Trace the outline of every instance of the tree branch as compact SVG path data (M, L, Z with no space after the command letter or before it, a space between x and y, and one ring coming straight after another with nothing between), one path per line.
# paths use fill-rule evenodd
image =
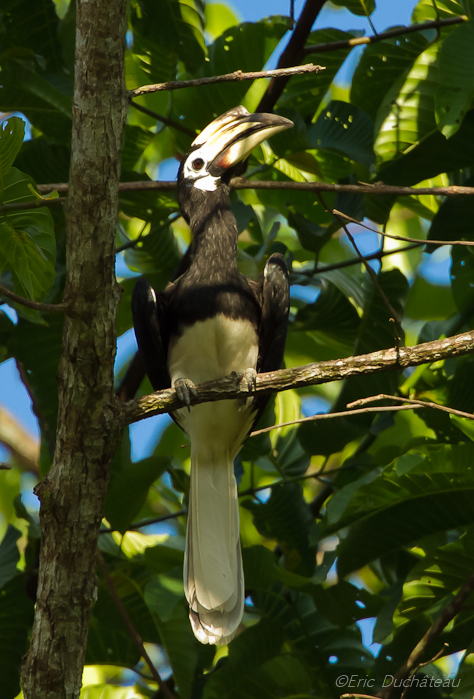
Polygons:
M265 78L278 77L289 77L300 74L309 73L316 73L325 69L324 67L311 64L306 64L283 68L278 68L273 70L248 72L245 73L240 70L227 74L202 78L198 78L182 81L174 81L144 86L128 92L129 98L135 98L145 94L161 91L168 91L213 84L228 82L235 82Z
M121 435L115 412L116 399L113 390L113 371L116 343L116 316L121 291L115 279L115 260L114 251L123 128L128 106L124 84L126 0L116 0L112 13L109 0L77 0L76 45L69 194L66 213L67 234L66 249L67 271L64 298L69 307L65 315L61 358L58 371L58 417L54 458L50 471L35 490L40 499L41 547L37 601L30 647L23 663L21 683L25 699L79 699L90 618L97 594L96 577L96 552L111 459Z
M406 34L440 28L465 22L469 19L466 15L460 16L426 22L425 23L415 24L397 29L388 30L384 32L370 36L359 37L335 42L305 46L304 51L304 55L334 51L343 48L352 48L358 46L371 44Z
M443 359L465 355L474 351L474 330L456 336L414 346L387 349L360 356L309 364L305 366L260 374L256 378L256 390L249 392L245 386L240 386L238 375L231 375L217 381L203 383L196 387L198 398L191 398L191 405L211 401L241 397L256 393L267 394L291 389L317 385L354 376L377 373L430 363ZM174 410L183 407L174 389L170 388L124 404L120 404L119 408L121 424L126 425L154 415Z
M314 23L326 0L306 0L298 20L293 30L287 45L278 60L277 69L286 69L290 66L298 65L304 60L304 46ZM272 111L275 105L282 93L291 75L285 73L283 78L274 76L271 80L257 108L256 112L263 112Z
M356 193L380 196L386 195L403 196L418 196L423 195L446 196L474 196L474 187L460 186L455 185L444 187L411 187L386 185L382 183L353 185L322 182L304 182L261 180L249 180L242 177L235 177L230 182L231 187L237 190L253 189L257 190L308 191L313 192ZM135 182L123 182L119 184L119 192L147 191L174 192L176 188L176 181L139 181ZM34 209L40 206L54 206L64 203L65 199L61 197L56 199L27 202L19 204L10 204L0 207L0 212ZM36 186L41 194L49 193L55 190L62 193L68 193L68 184L42 184ZM413 239L384 234L395 239L419 242ZM453 244L453 241L433 241L433 244ZM474 244L463 241L461 244Z
M31 309L46 312L63 312L67 310L68 304L64 303L56 304L51 304L36 302L25 298L9 290L5 287L0 285L0 296L3 296L13 301Z
M151 110L144 106L137 103L130 99L130 105L138 111L151 117L169 127L179 131L193 138L196 136L196 132L188 128L181 124L159 114Z

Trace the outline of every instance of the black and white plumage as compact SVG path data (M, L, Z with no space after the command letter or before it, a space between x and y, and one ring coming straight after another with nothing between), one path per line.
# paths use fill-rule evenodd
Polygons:
M196 138L190 151L182 161L178 177L178 196L181 212L191 228L193 239L187 270L160 293L156 293L144 279L138 280L132 302L135 332L144 367L155 390L174 386L184 403L188 403L194 385L238 372L247 381L253 381L255 373L280 369L284 351L289 303L288 278L285 260L277 253L268 258L262 282L254 282L239 272L236 259L238 231L230 203L229 181L232 167L247 156L253 148L272 134L292 126L289 120L273 114L251 114L242 106L227 112L213 122ZM233 462L252 426L263 409L268 398L257 397L244 400L228 400L187 407L175 411L172 416L188 435L191 443L191 483L184 572L184 584L194 634L202 643L225 644L231 640L242 619L245 595L239 532L239 514Z

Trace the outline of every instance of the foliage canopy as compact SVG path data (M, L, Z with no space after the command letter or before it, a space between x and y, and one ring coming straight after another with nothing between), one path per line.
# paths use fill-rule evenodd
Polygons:
M249 439L239 457L243 554L248 596L243 630L225 652L198 645L191 632L181 582L185 519L181 516L137 532L137 523L184 509L189 492L189 451L177 426L167 423L151 456L133 463L128 429L113 460L104 523L99 545L123 603L140 637L153 649L161 674L172 674L176 695L183 698L339 697L338 676L374 679L374 694L386 675L393 675L474 570L474 429L469 421L427 408L415 411L359 415L289 426ZM399 336L409 345L472 329L474 311L474 259L471 246L439 247L436 240L474 241L474 198L313 193L275 190L235 192L233 205L241 236L238 258L243 272L257 278L271 252L282 251L292 264L292 311L285 361L287 367L393 347L395 327L380 288L402 321ZM305 61L323 65L324 73L292 77L279 99L275 110L296 122L293 130L279 134L252 154L246 176L277 181L378 182L420 186L471 185L474 162L474 23L470 20L365 45L348 87L333 82L352 47L307 54ZM29 137L24 141L25 119L9 114L0 124L0 206L30 202L40 197L35 184L67 182L70 147L75 4L8 0L0 12L1 110L26 116ZM292 25L286 16L239 24L229 8L196 0L133 0L129 7L126 62L126 88L171 80L263 69ZM167 119L168 126L130 106L122 154L122 182L155 180L164 163L187 152L194 132L231 107L241 103L254 112L268 84L257 80L146 94L136 102ZM38 519L21 504L19 463L2 475L3 538L0 548L0 670L3 698L14 699L19 691L19 670L33 619L31 592L39 545ZM418 367L415 371L384 373L277 395L260 426L291 421L320 410L342 410L352 400L382 393L415 397L474 413L474 361L470 356ZM136 272L161 289L170 277L190 239L173 193L122 192L117 230L124 290L117 319L118 337L131 329L130 299ZM0 284L30 300L61 303L65 276L65 224L62 208L56 206L3 212L0 219ZM40 421L42 440L39 472L45 475L51 463L57 416L56 376L61 348L61 315L42 312L8 301L19 319L0 311L0 359L21 361ZM118 613L106 583L99 572L99 594L91 622L86 661L89 666L105 666L83 690L83 699L149 697L156 691ZM472 600L427 647L419 662L430 660L446 644L440 660L419 672L443 680L450 675L449 656L467 650L456 674L460 685L431 687L432 697L471 698L474 684L474 609ZM373 261L378 286L361 263L342 265L356 255L332 209L390 233L432 242ZM473 14L474 0L420 0L413 11L413 23ZM389 253L401 244L351 226L358 246ZM313 30L307 43L312 46L354 38L358 33L333 28ZM372 13L375 4L365 0L337 0L354 14ZM425 272L450 265L450 284ZM373 646L361 637L373 624ZM152 392L146 380L140 392ZM410 698L424 691L413 687ZM117 370L118 384L126 367Z

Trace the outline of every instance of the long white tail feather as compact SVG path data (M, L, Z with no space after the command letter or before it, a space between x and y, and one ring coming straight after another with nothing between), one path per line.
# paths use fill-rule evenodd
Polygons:
M192 447L191 458L191 484L184 570L184 582L185 592L190 608L190 618L194 633L202 643L225 644L231 640L241 621L244 603L244 584L239 532L239 517L236 482L233 471L233 454L218 454L212 450L202 455Z

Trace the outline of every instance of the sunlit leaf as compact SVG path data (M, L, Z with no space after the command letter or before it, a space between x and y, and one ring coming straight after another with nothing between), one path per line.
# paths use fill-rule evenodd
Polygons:
M375 0L332 0L332 4L340 7L344 7L352 13L356 15L363 16L370 16L374 12L375 8Z
M435 114L438 127L445 137L449 138L458 130L465 115L471 106L474 90L474 26L471 21L465 24L455 28L443 42L439 56L439 84L435 98Z
M55 271L55 243L53 221L50 213L45 207L36 210L18 211L6 215L0 225L0 270L7 269L13 274L19 293L35 300L44 298L52 283ZM4 204L16 204L36 200L29 189L28 185L36 186L32 179L15 168L11 168L4 177L2 198Z

